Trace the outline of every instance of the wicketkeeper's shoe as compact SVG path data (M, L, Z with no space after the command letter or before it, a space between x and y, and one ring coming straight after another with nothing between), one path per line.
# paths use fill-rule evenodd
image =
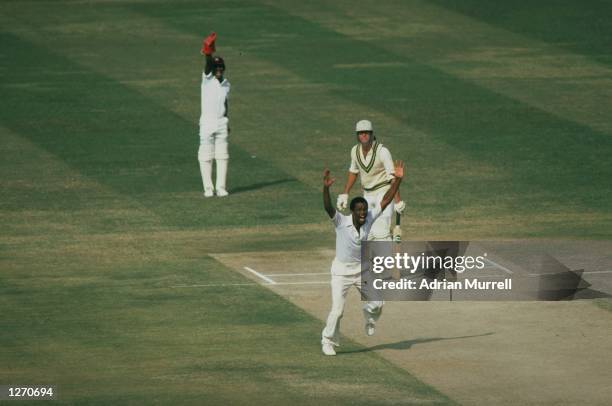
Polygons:
M332 343L328 342L323 342L325 343L322 343L322 353L328 356L335 356L336 354L336 352Z
M217 192L216 191L218 197L223 197L228 196L229 193L224 189L218 189Z
M213 197L214 195L214 193L213 189L205 189L204 193L204 197Z
M370 322L369 322L365 324L365 332L367 336L373 336L375 333L375 324Z

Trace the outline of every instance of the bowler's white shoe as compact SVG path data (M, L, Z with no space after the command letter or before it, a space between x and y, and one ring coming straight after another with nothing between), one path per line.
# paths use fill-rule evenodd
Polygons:
M327 343L322 343L322 351L325 355L330 356L335 356L336 354L336 352L334 348L332 343L326 342Z
M217 192L217 196L219 197L223 197L228 196L229 193L224 189L218 189Z
M373 336L375 333L375 324L370 322L369 322L365 324L365 331L367 336Z
M204 197L213 197L214 195L214 193L213 189L205 189L204 193Z

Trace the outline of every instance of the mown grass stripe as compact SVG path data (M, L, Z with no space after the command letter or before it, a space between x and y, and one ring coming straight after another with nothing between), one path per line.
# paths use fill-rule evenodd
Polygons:
M535 162L521 170L522 162L513 163L513 156L500 156L500 152L487 153L488 160L477 159L471 149L463 145L460 150L443 137L433 136L427 129L420 131L394 112L387 113L384 105L378 106L362 103L363 97L348 99L337 93L344 85L312 80L288 69L258 52L258 47L268 47L279 39L286 41L291 35L271 31L253 41L239 41L243 31L227 31L221 31L224 53L232 62L230 73L234 85L233 114L234 143L271 162L302 182L317 189L321 167L327 165L336 173L344 172L348 161L337 158L347 154L347 144L353 144L352 121L365 117L374 117L383 138L396 157L409 161L409 178L403 187L409 187L414 224L427 224L416 229L419 234L444 233L459 228L475 234L524 236L528 227L527 235L601 235L607 218L599 207L601 190L591 195L589 186L561 191L569 200L559 200L555 187L543 188L532 183ZM54 40L46 43L95 70L107 75L156 100L185 119L197 115L197 92L189 92L189 83L196 87L200 61L192 43L200 43L197 33L167 24L166 20L114 5L102 8L86 7L87 24L65 24L60 21L30 21L32 28L42 33L51 33ZM185 12L192 19L199 19L198 28L205 31L213 26L218 28L228 20L241 20L243 11L240 2L232 3L226 8L208 5L202 10L191 2ZM162 70L152 71L149 67L165 55L172 55ZM245 225L270 222L267 214L259 218L247 217ZM316 209L318 192L311 196L299 203ZM99 55L86 51L90 42L100 43ZM573 219L571 224L555 222L554 218L562 215ZM574 171L571 167L552 175L558 179ZM296 222L303 212L299 205L293 213ZM464 218L464 227L447 219ZM138 81L140 72L155 79ZM592 199L592 207L583 207L581 201ZM149 47L152 34L156 39L156 48ZM126 32L130 32L130 42L122 41ZM177 7L168 7L168 13L178 13ZM287 151L301 151L299 159ZM412 66L408 63L394 63L395 67ZM113 59L102 59L100 55L114 55ZM115 52L117 43L122 43L121 52ZM37 35L27 35L29 39L37 42ZM285 213L276 224L288 220ZM249 13L259 8L250 3ZM76 29L87 36L72 35ZM127 52L138 57L122 58ZM551 171L543 161L543 172ZM295 120L296 114L309 120ZM169 201L164 204L177 206L177 202ZM512 209L512 220L506 215Z
M577 2L570 0L548 0L535 2L521 1L513 4L507 3L495 4L491 2L479 0L436 0L432 2L448 9L519 34L538 39L586 56L603 63L612 66L612 56L609 45L612 40L612 27L609 23L609 18L612 13L612 5L609 1L591 0Z
M347 36L374 44L396 54L408 57L457 77L552 114L563 120L570 120L607 134L612 134L612 122L608 114L612 90L610 80L612 72L609 67L583 54L571 52L561 47L520 35L429 2L417 1L391 1L376 5L363 1L352 2L355 7L347 7L348 2L312 2L301 4L281 3L284 9ZM565 18L562 13L546 16L555 20Z
M511 176L511 181L490 191L521 194L542 194L539 198L523 199L522 204L525 208L541 199L547 201L562 194L564 202L560 205L575 205L596 210L608 209L611 191L608 180L612 175L612 166L607 158L612 151L612 139L607 135L555 116L420 63L405 56L395 54L373 44L348 37L274 7L261 6L247 13L235 12L232 18L218 22L218 29L230 34L226 41L230 46L252 52L315 83L327 83L335 96L358 102L373 110L382 110L406 124L450 145L475 160L487 162ZM134 4L133 9L166 22L185 32L197 34L209 19L201 15L198 3L184 2L171 11L164 7L142 7ZM362 63L365 55L375 55L377 62L401 62L406 65L388 67L380 74L365 68L336 71L330 68L335 63ZM325 39L326 52L312 59L309 51L317 39ZM407 155L414 146L404 142L394 151L395 155ZM260 44L259 39L273 36L273 40ZM175 24L177 16L181 16L181 25ZM434 162L446 157L433 157Z
M254 159L245 151L234 145L230 147L232 158L231 176L233 190L238 193L256 194L257 198L234 198L223 202L217 199L203 200L200 192L201 186L197 161L197 127L151 100L109 78L86 69L64 58L5 32L2 36L3 51L9 55L3 62L6 73L2 79L4 99L0 119L5 126L54 154L85 175L139 202L157 214L167 226L196 227L207 225L240 225L313 221L318 219L319 213L303 203L311 191L298 181L262 159ZM238 209L247 200L251 200L256 208L273 207L278 211L276 216L255 217ZM292 206L271 203L269 192L280 196ZM38 201L21 199L15 209L29 208ZM232 216L210 216L210 212L220 211L222 206L231 211ZM295 208L302 208L305 215L300 217L290 216ZM31 55L36 55L44 64L31 65ZM54 201L62 205L71 202L58 195ZM58 73L78 71L77 76L65 76ZM19 66L29 66L25 70Z

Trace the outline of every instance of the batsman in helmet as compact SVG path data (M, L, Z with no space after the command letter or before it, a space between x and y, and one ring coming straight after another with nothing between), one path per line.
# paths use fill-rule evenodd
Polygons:
M365 197L370 207L375 208L390 188L394 175L394 165L390 151L380 143L376 139L372 122L368 120L360 120L356 125L355 131L358 143L351 150L351 161L347 179L343 193L337 197L337 209L342 210L347 208L349 192L359 176ZM391 223L393 211L401 215L407 206L400 199L399 192L397 192L392 203L387 206L385 210L373 225L368 236L368 240L383 241L391 241Z
M213 32L203 40L201 52L205 57L205 68L202 75L201 92L201 114L199 122L199 128L200 144L198 154L198 158L203 185L205 197L211 197L215 194L220 197L227 196L226 182L229 156L228 149L229 120L228 115L228 97L230 89L230 82L224 77L225 65L223 58L214 55L215 49L216 33ZM216 181L213 185L212 175L213 167L213 158L216 162Z

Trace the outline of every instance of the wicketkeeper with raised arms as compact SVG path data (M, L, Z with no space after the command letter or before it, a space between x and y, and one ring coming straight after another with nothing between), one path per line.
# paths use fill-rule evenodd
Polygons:
M198 154L198 158L203 185L205 197L211 197L215 194L220 197L227 196L226 182L229 156L228 149L229 120L228 115L228 97L230 89L230 82L224 78L225 66L224 60L218 56L213 56L215 49L216 34L214 32L204 39L201 52L205 57L205 68L202 75L201 92L201 114L199 122L199 128L200 144ZM216 185L212 182L213 158L216 162Z
M339 329L348 290L351 286L356 286L367 300L368 294L366 287L362 285L361 274L361 243L366 241L372 227L376 220L392 202L404 175L404 169L403 162L399 161L394 166L394 174L387 191L372 209L363 197L355 197L350 203L351 215L344 215L335 209L331 201L330 188L334 181L328 169L324 170L323 181L323 202L325 210L334 223L336 235L336 254L331 267L331 285L332 307L327 319L326 325L322 333L322 350L325 355L336 355L334 347L339 345ZM365 330L367 335L373 335L375 330L375 324L381 314L383 301L367 301L363 307L363 313L365 320Z

